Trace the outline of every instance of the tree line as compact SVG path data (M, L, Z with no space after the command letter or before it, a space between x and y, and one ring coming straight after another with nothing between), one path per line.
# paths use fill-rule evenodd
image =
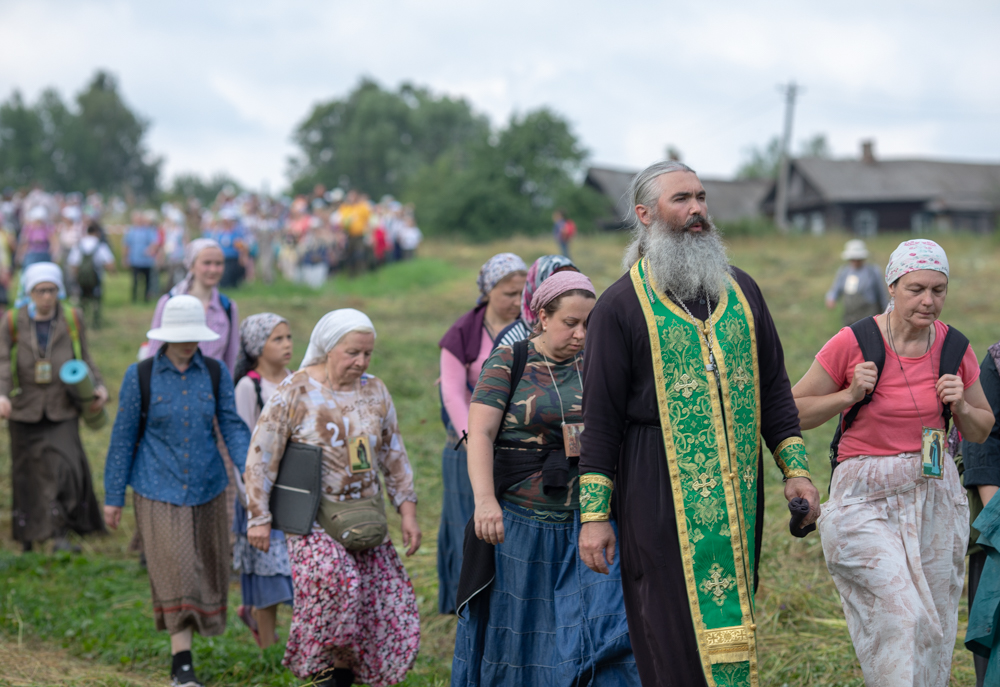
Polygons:
M500 126L494 126L465 100L435 93L409 82L390 90L370 79L362 79L348 95L316 104L291 134L298 149L288 162L289 193L311 193L316 185L358 189L377 199L386 194L416 204L420 224L428 234L459 234L476 240L549 230L554 209L565 210L583 230L611 211L602 195L580 184L588 154L564 117L547 107L514 114ZM207 179L195 174L178 175L168 187L161 178L162 159L153 155L145 144L150 122L127 105L112 74L99 70L70 105L53 89L46 89L34 104L28 104L16 89L0 106L0 187L22 188L37 184L50 191L103 191L154 203L162 197L196 196L207 202L225 185L239 185L224 173Z

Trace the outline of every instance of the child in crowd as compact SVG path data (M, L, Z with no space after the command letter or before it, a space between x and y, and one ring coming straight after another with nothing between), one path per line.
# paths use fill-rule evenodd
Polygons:
M269 550L265 552L251 546L247 538L247 518L245 490L239 482L240 495L237 500L233 528L237 536L233 559L234 569L240 571L243 604L238 609L238 616L250 629L262 650L279 640L275 630L278 604L292 602L293 592L290 566L284 533L272 528ZM292 338L288 322L274 313L261 313L245 318L240 327L241 346L234 376L236 381L235 398L237 412L252 432L263 407L282 381L292 373L287 368L292 356Z

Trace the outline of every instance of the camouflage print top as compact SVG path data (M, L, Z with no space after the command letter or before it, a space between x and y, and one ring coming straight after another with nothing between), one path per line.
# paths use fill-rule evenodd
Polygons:
M529 340L527 357L523 375L511 401L511 409L502 422L497 441L522 444L526 449L563 444L562 423L582 423L582 389L581 376L583 353L561 362L549 361L551 375L543 357ZM574 465L569 472L568 492L557 499L546 495L542 488L541 470L508 490L503 496L504 500L535 510L565 512L579 509L578 470ZM512 346L500 346L491 355L484 365L470 402L504 409L508 401L513 354ZM560 393L562 398L562 413L560 413Z

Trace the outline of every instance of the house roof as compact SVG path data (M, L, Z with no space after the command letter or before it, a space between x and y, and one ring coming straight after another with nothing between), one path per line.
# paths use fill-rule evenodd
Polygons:
M938 209L971 210L1000 208L1000 165L923 160L878 160L872 163L856 160L836 160L816 158L802 158L792 161L795 167L827 202L889 202L912 201L929 202Z
M714 220L722 222L731 221L759 215L761 203L773 185L771 180L743 180L731 181L718 179L700 178L706 191L709 210ZM628 186L637 172L604 167L592 167L587 170L586 182L607 196L615 206L616 216L623 221L627 215L630 207L627 195Z

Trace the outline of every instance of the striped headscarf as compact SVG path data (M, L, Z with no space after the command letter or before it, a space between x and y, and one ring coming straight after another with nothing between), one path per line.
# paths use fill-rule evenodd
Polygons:
M546 255L536 259L528 271L526 282L522 297L521 317L529 328L533 327L537 319L531 308L532 297L541 284L557 270L564 268L571 268L575 271L579 271L569 258L561 255Z

